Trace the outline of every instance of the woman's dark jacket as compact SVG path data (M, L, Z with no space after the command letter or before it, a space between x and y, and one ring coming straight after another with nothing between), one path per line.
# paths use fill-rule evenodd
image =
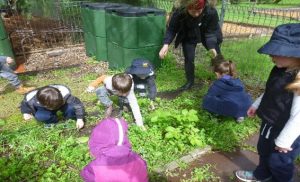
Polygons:
M166 33L164 40L164 44L171 44L176 35L175 46L176 48L180 43L184 42L193 43L197 43L202 42L203 46L208 50L218 47L221 42L223 38L220 26L219 25L219 19L218 14L216 9L212 7L206 6L200 16L196 18L191 17L187 12L187 10L182 8L175 10L171 17Z
M245 92L243 83L238 79L232 78L226 75L226 76L219 79L215 81L209 89L207 94L203 100L203 108L213 113L220 115L227 116L231 116L237 118L246 116L248 108L251 106L252 102L251 98L249 94Z

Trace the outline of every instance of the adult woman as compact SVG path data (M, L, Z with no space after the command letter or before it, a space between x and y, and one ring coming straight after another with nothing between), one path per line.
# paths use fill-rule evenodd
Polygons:
M175 9L171 17L166 33L164 40L164 44L159 53L160 58L163 59L168 52L169 46L175 37L176 35L175 45L175 49L181 42L184 55L185 67L185 72L187 83L179 88L182 90L190 89L194 83L194 71L195 67L194 65L195 51L197 43L201 42L205 48L211 52L214 57L221 53L220 49L220 45L222 41L222 34L221 29L218 23L219 19L216 9L206 4L206 0L193 0L180 8Z

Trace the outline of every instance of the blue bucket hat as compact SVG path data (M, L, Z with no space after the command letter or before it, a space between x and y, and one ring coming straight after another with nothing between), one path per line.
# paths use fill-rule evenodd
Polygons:
M130 74L141 75L148 75L153 72L153 67L149 61L145 59L139 58L133 60L131 66L128 68L127 68L126 72Z
M272 35L270 40L258 50L258 53L277 56L291 57L300 58L300 23L297 23L293 24L284 24L277 27L275 29Z

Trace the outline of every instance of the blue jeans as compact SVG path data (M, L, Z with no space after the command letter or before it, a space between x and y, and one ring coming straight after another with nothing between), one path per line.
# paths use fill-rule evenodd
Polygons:
M293 150L286 153L281 153L275 150L275 144L274 140L280 133L281 129L276 129L276 127L265 123L266 122L262 122L259 139L257 146L258 154L259 152L259 164L255 170L254 174L257 179L262 180L272 176L272 182L292 182L293 177L294 173L294 161L300 153L300 136L295 140L291 147ZM270 130L270 132L267 131ZM266 128L265 125L266 124Z
M1 63L0 61L0 77L2 77L6 79L16 88L17 88L21 85L21 81L19 80L17 75L14 72L6 63Z
M58 110L49 110L43 107L38 107L34 116L36 120L44 123L47 124L57 123L58 122L57 111L62 111L64 119L76 119L75 110L72 104L65 104Z

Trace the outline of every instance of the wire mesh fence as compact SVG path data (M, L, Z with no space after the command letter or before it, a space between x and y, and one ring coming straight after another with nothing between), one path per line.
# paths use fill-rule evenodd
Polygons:
M9 13L3 19L11 40L15 54L20 55L26 59L26 55L30 53L41 52L50 49L61 47L65 48L79 45L82 46L84 42L81 18L81 3L84 1L70 1L66 0L44 1L31 0L33 5L29 9L22 11L11 8ZM264 67L258 66L258 59L266 59L263 57L254 58L256 51L269 37L275 26L286 23L300 23L300 8L260 8L256 3L238 4L230 4L225 0L216 6L221 18L222 31L224 36L224 41L222 45L222 51L225 56L234 60L238 59L238 69L246 79L251 75L252 79L249 79L253 82L260 83L266 79L266 75L262 75L262 72L268 72L269 66ZM127 3L137 6L154 7L166 10L168 13L172 10L174 1L170 0L131 0L99 1L96 2L107 2ZM202 61L206 51L199 45L197 61ZM244 51L242 55L240 57L240 51ZM91 0L83 2L95 2Z

